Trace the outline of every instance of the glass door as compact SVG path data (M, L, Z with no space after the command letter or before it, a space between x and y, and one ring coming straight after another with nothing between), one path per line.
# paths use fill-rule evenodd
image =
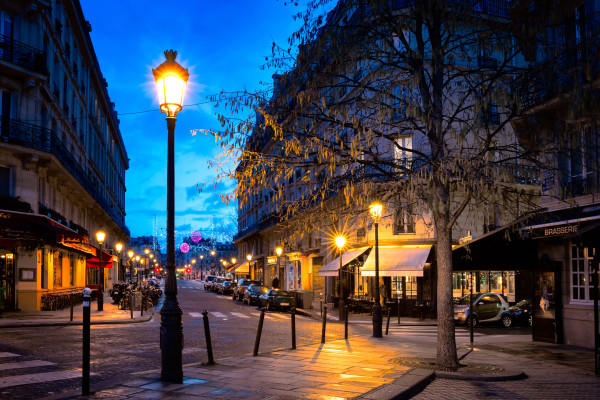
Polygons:
M560 313L560 294L558 293L557 278L557 271L541 271L539 270L534 272L534 289L533 304L534 312L532 332L533 340L555 343L561 343L561 329L558 325L561 318L556 314Z

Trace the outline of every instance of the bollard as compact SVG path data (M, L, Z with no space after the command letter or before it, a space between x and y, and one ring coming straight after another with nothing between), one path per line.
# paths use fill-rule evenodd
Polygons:
M82 375L82 395L86 396L90 395L90 309L91 289L87 288L83 288L83 342Z
M397 317L398 321L398 325L400 325L401 321L400 323L400 297L398 297L397 300L397 313L398 311Z
M213 356L211 339L210 332L208 317L208 313L205 309L202 313L203 317L206 343L208 356L208 364L212 365L214 364L214 360Z
M132 320L134 317L134 311L133 313L134 308L133 303L134 299L133 292L131 292L130 296L130 300L129 304L130 308L130 313Z
M258 354L259 347L260 341L263 325L265 312L265 307L261 308L261 315L260 313L259 323L257 331L254 349L253 356L257 356Z
M345 309L345 316L346 314L345 323L345 339L348 339L348 307L346 304Z
M144 309L145 303L145 297L142 293L141 307L140 305L141 315L139 316L143 316Z
M74 301L72 293L69 297L70 297L70 320L71 322L73 321L74 305Z
M324 309L323 315L322 330L322 334L321 343L325 343L326 322L327 314L327 306L324 306L323 311Z
M291 310L291 319L292 339L292 349L296 349L296 335L295 316L295 307L292 307Z
M388 307L387 310L387 317L386 330L385 334L388 335L389 331L390 320L391 314L391 307Z

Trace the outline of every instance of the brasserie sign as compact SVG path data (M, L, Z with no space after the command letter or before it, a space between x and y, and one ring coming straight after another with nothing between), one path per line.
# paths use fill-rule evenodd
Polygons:
M578 232L578 224L567 224L561 225L548 227L530 228L529 233L530 238L535 238L554 237L566 235L577 234Z

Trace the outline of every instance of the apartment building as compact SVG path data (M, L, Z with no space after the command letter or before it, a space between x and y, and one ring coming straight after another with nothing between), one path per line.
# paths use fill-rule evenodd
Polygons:
M3 1L0 5L0 216L0 288L4 302L4 309L44 309L50 307L53 297L86 287L98 288L99 268L105 268L105 287L118 279L112 256L114 243L128 241L129 231L125 224L125 172L128 168L128 158L119 127L118 115L108 93L108 83L102 75L90 37L91 25L84 17L79 1L74 0ZM101 267L99 263L100 250L94 234L98 229L106 232Z

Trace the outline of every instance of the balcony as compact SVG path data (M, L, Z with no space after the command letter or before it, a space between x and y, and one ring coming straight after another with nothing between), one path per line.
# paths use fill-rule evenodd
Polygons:
M0 142L10 143L37 150L49 153L55 156L73 176L88 192L94 199L111 217L129 237L130 231L116 213L108 204L100 192L98 186L93 184L83 169L59 138L48 129L39 126L16 120L0 116Z
M572 198L586 195L591 194L596 192L596 188L594 187L593 182L590 175L585 177L581 177L573 178L566 184L566 192L565 194L566 198Z
M45 53L25 44L12 39L10 37L0 34L0 59L10 62L14 64L28 69L41 74L47 75L48 73L46 66L46 57Z

